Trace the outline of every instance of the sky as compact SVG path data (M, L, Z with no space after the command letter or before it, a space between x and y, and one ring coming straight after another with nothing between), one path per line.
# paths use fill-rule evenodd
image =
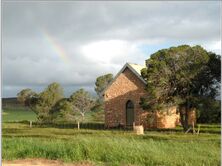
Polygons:
M183 44L196 45L200 45L209 51L221 54L220 23L220 1L185 1L161 1L156 2L152 1L105 1L68 1L64 2L60 1L37 1L29 2L3 1L2 7L2 97L15 97L19 91L25 88L30 88L37 92L44 90L46 86L53 82L57 82L61 84L64 89L65 96L69 97L73 92L80 88L83 88L94 94L95 81L97 77L109 73L116 74L123 66L127 62L135 63L143 65L150 55L161 49L177 46Z

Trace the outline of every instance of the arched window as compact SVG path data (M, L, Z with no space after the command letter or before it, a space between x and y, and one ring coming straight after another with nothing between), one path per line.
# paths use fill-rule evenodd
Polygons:
M128 100L126 104L126 108L129 109L133 109L134 107L134 105L132 101L130 100Z

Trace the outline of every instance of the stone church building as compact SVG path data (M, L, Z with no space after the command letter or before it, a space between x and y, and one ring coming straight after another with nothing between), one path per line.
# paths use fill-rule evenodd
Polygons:
M143 110L139 104L140 98L145 96L149 93L145 90L146 82L142 77L140 73L141 69L146 67L136 64L126 63L113 80L107 87L103 92L104 99L105 105L105 123L106 127L116 127L120 126L125 127L132 126L133 124L138 125L142 125L146 128L174 128L179 121L179 116L176 112L176 107L170 107L167 112L162 113L157 111L154 113L148 112Z

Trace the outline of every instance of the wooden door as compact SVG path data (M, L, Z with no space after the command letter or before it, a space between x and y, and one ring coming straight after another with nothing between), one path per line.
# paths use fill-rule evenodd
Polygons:
M126 107L126 125L128 126L132 126L134 121L134 105L132 101L130 99L128 102L127 100Z

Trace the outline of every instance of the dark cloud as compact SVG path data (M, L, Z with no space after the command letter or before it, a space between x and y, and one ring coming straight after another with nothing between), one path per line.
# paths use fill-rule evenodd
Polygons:
M210 50L220 52L218 45L220 41L220 9L219 2L190 2L162 2L142 1L138 2L128 1L111 1L107 2L103 1L82 1L64 2L60 1L50 2L7 2L3 2L2 33L3 71L3 96L15 96L22 88L31 87L37 91L41 90L50 83L55 81L61 83L64 87L66 95L70 95L72 91L76 90L82 86L93 93L95 79L102 74L111 73L115 74L122 66L126 62L142 63L150 56L142 50L140 46L153 45L161 49L163 45L168 46L170 42L175 43L201 44Z

